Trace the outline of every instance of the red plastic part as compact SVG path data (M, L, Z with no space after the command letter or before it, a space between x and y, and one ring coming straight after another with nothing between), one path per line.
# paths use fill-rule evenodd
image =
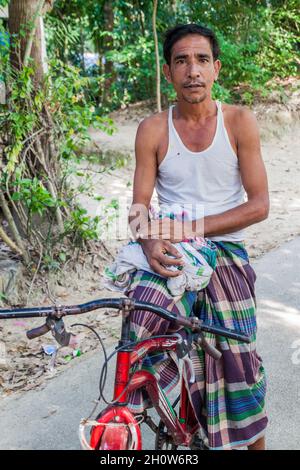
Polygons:
M96 426L91 429L90 446L96 450L102 449L109 450L128 450L131 445L132 439L130 428L126 425L132 424L137 436L135 444L132 450L141 450L142 446L141 433L140 428L133 414L125 407L112 407L104 411L97 421L104 424L104 426ZM109 423L114 424L120 424L124 423L124 426L110 426Z
M128 445L129 432L128 427L125 425L117 428L108 426L106 426L102 436L100 445L99 450L126 450Z

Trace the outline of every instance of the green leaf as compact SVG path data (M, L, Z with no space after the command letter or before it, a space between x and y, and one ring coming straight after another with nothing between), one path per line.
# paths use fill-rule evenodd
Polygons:
M60 252L59 255L59 259L63 262L67 261L66 260L66 254L64 252Z

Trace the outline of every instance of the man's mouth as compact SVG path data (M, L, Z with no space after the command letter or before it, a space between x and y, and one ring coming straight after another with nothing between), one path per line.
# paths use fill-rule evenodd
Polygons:
M205 86L202 84L194 83L196 84L188 84L184 85L184 88L191 88L189 89L196 88L201 88Z

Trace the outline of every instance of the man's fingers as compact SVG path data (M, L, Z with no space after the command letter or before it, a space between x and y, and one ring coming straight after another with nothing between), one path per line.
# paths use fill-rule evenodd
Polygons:
M163 267L158 261L154 260L153 260L151 264L151 267L154 271L162 276L167 277L176 277L181 274L181 271L171 271Z
M164 244L164 247L169 253L177 258L181 258L182 256L182 255L172 244L172 243L166 241Z
M170 265L179 266L183 266L184 264L184 262L180 259L177 258L175 259L165 255L162 254L157 257L156 257L159 262L159 263L164 264L169 266Z

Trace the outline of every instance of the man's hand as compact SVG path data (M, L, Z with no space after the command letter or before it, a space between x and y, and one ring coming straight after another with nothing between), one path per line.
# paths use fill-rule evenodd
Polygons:
M184 264L181 253L167 240L155 240L147 239L141 240L141 245L146 256L149 264L152 270L157 273L164 277L176 277L181 274L181 270L172 271L164 267L164 265L169 266L183 266ZM175 259L170 257L165 254L168 253L176 258Z

